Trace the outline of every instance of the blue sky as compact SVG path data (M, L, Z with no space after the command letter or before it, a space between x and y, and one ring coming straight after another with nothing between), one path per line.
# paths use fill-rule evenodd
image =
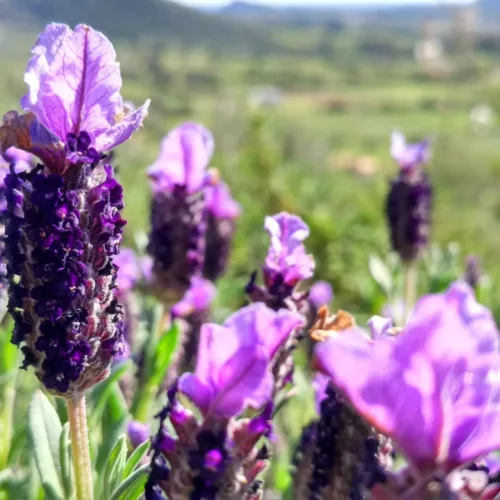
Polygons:
M395 5L414 4L418 3L425 4L441 4L451 0L366 0L308 0L282 0L249 0L253 3L257 3L276 6L285 5L303 5L310 3L315 5L358 4L362 4L364 5L372 3L377 4L391 4ZM175 0L179 3L182 3L187 5L202 6L219 6L227 4L232 2L226 0ZM452 0L452 3L471 3L471 0Z

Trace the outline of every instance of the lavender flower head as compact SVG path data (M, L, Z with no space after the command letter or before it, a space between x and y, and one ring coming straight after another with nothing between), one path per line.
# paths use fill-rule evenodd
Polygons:
M255 284L256 272L252 277L246 289L252 300L265 302L269 306L276 310L288 306L287 302L294 301L299 309L298 303L303 301L307 294L300 294L294 297L294 290L300 281L313 277L315 266L314 258L306 253L303 242L309 235L309 228L300 217L283 212L271 217L266 217L264 226L270 237L270 245L263 269L264 288L259 287Z
M115 257L114 262L118 269L117 277L118 293L121 297L134 289L140 279L140 270L138 258L133 250L129 248L121 248L119 254Z
M246 307L234 314L221 326L214 324L206 324L202 326L197 363L195 373L182 375L179 382L179 390L189 397L205 415L209 414L215 417L228 418L238 415L248 407L260 408L270 401L273 393L274 381L272 370L272 362L281 347L296 328L304 325L301 315L285 310L273 311L260 302Z
M224 274L228 264L232 242L236 228L236 219L241 215L241 207L232 197L228 186L223 181L219 180L205 188L207 219L207 226L205 260L203 270L204 277L214 281Z
M122 310L116 298L116 267L113 260L118 251L125 222L120 215L123 204L123 189L113 176L113 169L106 161L105 152L128 139L142 124L149 102L131 114L120 97L121 77L113 46L105 36L84 25L78 25L74 31L64 24L50 24L36 41L25 77L29 90L21 102L27 114L7 113L0 131L0 147L4 153L13 146L35 155L41 162L32 171L19 173L13 167L5 179L7 190L7 242L9 289L9 310L16 321L11 341L20 346L25 356L23 368L33 365L37 376L51 393L70 398L107 377L112 359L123 351Z
M146 499L162 498L162 489L171 498L240 498L244 500L255 499L254 480L266 465L268 457L267 447L257 448L258 441L271 433L272 403L274 385L273 366L279 352L294 329L304 325L300 315L284 310L276 312L261 304L252 304L235 313L223 325L205 324L202 328L195 372L185 374L168 391L168 405L157 415L161 423L159 431L152 444L154 452L152 472L146 487ZM196 419L193 414L184 408L177 399L178 393L188 397L201 412L201 420ZM239 417L249 408L262 411L259 415L251 419ZM167 418L177 433L176 440L169 434L164 423Z
M205 187L210 181L207 169L213 153L214 145L210 132L201 125L193 123L185 123L169 133L162 142L160 154L155 162L148 170L153 196L151 211L151 229L148 250L153 259L153 279L156 290L167 303L178 301L188 288L192 277L202 271L204 258L206 225L205 202Z
M210 307L216 294L216 288L211 282L195 275L192 280L190 288L188 289L183 298L172 307L171 312L174 317L186 317L196 312L200 312L208 310Z
M398 177L392 181L386 204L386 210L392 245L394 250L398 253L404 262L410 262L416 259L427 246L429 237L431 217L432 195L432 189L427 176L422 167L428 160L430 156L429 142L425 141L409 146L401 133L395 132L392 137L391 154L400 167L400 172Z
M355 328L338 333L334 332L325 342L317 344L315 353L319 367L363 417L380 431L394 440L420 478L444 478L452 471L500 447L500 423L498 410L500 394L500 361L498 332L490 311L476 302L473 292L465 283L456 282L446 293L426 296L419 301L409 322L400 334L395 337L382 336L373 340Z

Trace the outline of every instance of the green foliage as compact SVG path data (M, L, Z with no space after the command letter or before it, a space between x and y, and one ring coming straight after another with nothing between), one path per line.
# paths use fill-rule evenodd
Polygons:
M33 452L37 467L47 499L52 500L63 500L64 498L62 483L59 473L60 469L60 456L59 451L62 428L58 415L53 406L41 390L37 390L34 395L29 409L28 418L28 429Z

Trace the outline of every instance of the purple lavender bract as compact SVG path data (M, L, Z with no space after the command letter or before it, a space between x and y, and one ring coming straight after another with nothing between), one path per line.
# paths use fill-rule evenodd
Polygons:
M232 197L228 186L223 181L219 181L205 188L205 194L208 214L207 223L206 244L205 259L203 269L203 274L205 278L214 281L223 275L228 265L232 242L236 227L235 221L239 216L241 212L240 206Z
M213 152L213 139L209 131L200 125L193 123L186 123L171 131L163 140L159 157L148 170L153 194L151 213L151 230L148 251L153 258L153 282L158 294L167 302L179 300L190 285L191 278L202 270L204 260L206 221L204 188L207 182L207 168Z
M4 152L12 145L34 154L43 162L29 172L18 173L13 166L5 181L7 188L7 248L10 285L8 307L15 320L12 342L21 346L25 356L23 368L33 365L37 376L51 393L70 398L107 377L112 359L123 351L122 312L116 297L116 266L112 259L118 252L125 221L119 216L124 203L122 186L114 179L112 167L105 163L104 151L128 139L141 124L147 110L147 104L132 114L125 108L120 95L121 79L113 46L103 35L84 25L78 25L73 32L67 25L50 24L38 39L25 78L31 90L22 100L23 107L33 112L25 115L8 112L0 129L0 146Z
M476 302L472 291L464 282L457 282L444 294L425 296L418 302L410 320L401 333L392 339L384 335L373 340L358 329L352 329L333 334L327 341L316 345L316 356L319 366L364 418L387 436L394 439L420 477L427 478L434 474L445 474L500 447L500 419L498 410L500 398L500 357L498 349L498 331L490 311ZM383 334L384 328L378 331Z
M403 261L408 262L415 260L428 243L430 229L432 201L432 187L422 166L429 158L429 145L427 141L414 145L407 145L402 134L394 133L392 139L392 146L391 153L400 166L400 172L397 178L392 181L386 202L386 211L392 246L394 250L398 253Z

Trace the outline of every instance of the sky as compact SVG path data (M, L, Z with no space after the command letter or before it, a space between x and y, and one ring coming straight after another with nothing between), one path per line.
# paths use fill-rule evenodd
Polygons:
M337 4L350 5L360 4L364 5L371 4L390 4L394 5L415 4L440 4L450 2L450 0L245 0L254 3L277 6L284 5L305 5L308 3L316 5L328 5L332 6ZM232 2L226 0L175 0L179 3L195 6L221 6ZM452 3L470 3L474 0L451 0Z

